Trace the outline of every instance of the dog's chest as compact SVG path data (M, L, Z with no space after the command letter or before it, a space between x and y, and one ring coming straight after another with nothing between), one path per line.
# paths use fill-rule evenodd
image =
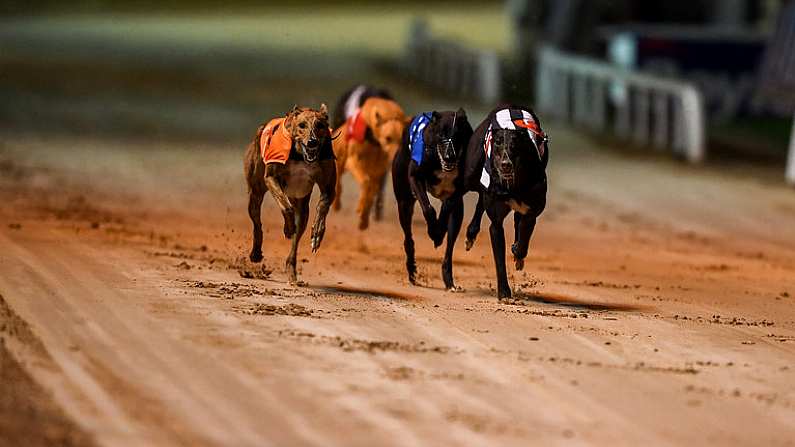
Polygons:
M511 209L516 212L523 215L527 214L529 212L530 208L528 205L522 202L512 198L507 202Z
M288 197L304 198L311 193L320 172L320 168L318 164L308 164L302 161L290 160L287 164L288 172L286 178L285 192Z
M435 171L434 175L438 181L438 183L429 186L429 191L433 197L442 200L444 200L451 196L455 190L455 181L458 175L458 169L454 169L454 170L447 172L440 170Z

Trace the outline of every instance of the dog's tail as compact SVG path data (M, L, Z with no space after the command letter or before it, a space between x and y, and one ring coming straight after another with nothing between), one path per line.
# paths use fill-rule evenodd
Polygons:
M258 162L260 161L265 162L261 160L262 154L260 146L261 136L267 124L263 123L257 129L252 140L248 145L244 163L244 173L250 191L255 180L254 175Z
M264 123L259 126L258 127L255 133L252 141L251 144L260 151L262 150L259 146L261 140L261 136L263 132L267 125L267 123Z

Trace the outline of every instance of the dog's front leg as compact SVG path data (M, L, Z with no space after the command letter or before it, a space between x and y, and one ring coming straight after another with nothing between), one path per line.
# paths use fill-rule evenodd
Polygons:
M323 168L322 179L318 182L321 194L317 207L317 214L312 229L311 244L312 252L316 253L319 249L325 233L326 225L326 218L330 208L335 199L336 189L336 170L333 160L320 162L326 164Z
M505 218L510 211L508 205L501 201L495 201L486 205L486 209L491 221L490 228L490 236L497 277L497 290L498 298L511 298L511 290L508 282L505 257L505 242L503 226L503 222Z
M440 231L440 227L435 210L430 203L424 181L420 180L417 176L418 172L418 168L414 162L410 162L408 177L411 190L413 194L418 201L427 225L427 231L429 236L434 243L435 248L440 246L444 237L444 232Z
M515 239L511 249L514 259L516 270L522 270L524 266L524 260L527 255L531 238L536 224L537 218L543 211L546 206L546 198L547 186L546 179L528 190L530 193L525 201L528 205L529 210L525 215L514 212Z
M475 211L467 228L466 235L466 243L465 247L468 252L472 248L480 231L482 217L485 211L484 198L484 194L478 191L478 198Z
M524 265L524 261L528 252L530 240L536 223L536 216L531 214L522 215L514 212L515 240L511 248L514 259L516 270L522 271Z
M286 180L288 173L286 165L275 163L266 164L265 183L276 201L282 212L284 220L284 236L288 239L292 237L296 230L295 219L295 212L294 208L282 187Z
M461 194L456 193L450 198L445 201L440 219L440 225L446 226L447 240L447 244L442 265L442 276L445 284L445 288L449 291L460 291L461 289L455 286L453 278L453 251L463 220L464 209L463 198Z

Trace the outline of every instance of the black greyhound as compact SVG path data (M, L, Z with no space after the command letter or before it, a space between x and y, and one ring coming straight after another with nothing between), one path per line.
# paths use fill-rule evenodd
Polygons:
M395 100L387 89L361 84L347 90L341 96L336 103L332 117L332 128L336 129L343 125L345 122L354 111L362 106L367 99L374 97L391 100ZM386 179L385 175L377 193L373 210L375 221L381 221L383 214L383 199Z
M466 250L471 248L480 230L480 223L484 210L491 220L490 231L491 242L497 277L497 292L499 298L512 296L506 273L503 221L510 211L514 211L515 239L511 249L517 270L522 270L537 218L545 208L547 187L546 167L548 162L548 138L541 128L541 124L534 112L528 108L509 104L496 107L477 128L469 143L465 159L464 180L467 191L478 191L479 198L473 218L467 229Z
M463 172L461 168L467 143L474 133L463 109L455 111L425 113L415 116L404 132L402 146L393 160L392 173L394 193L397 200L400 223L404 233L404 247L409 281L415 285L416 266L411 224L415 201L419 201L427 226L428 234L436 247L440 246L447 233L447 245L442 266L442 274L446 289L454 291L456 287L453 280L452 263L453 250L463 219ZM429 200L428 193L443 201L439 219Z

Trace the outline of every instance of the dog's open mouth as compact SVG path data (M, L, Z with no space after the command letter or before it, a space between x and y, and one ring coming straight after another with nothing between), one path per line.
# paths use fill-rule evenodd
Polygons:
M319 152L318 147L310 148L301 142L301 146L304 160L309 163L315 162L317 160Z

